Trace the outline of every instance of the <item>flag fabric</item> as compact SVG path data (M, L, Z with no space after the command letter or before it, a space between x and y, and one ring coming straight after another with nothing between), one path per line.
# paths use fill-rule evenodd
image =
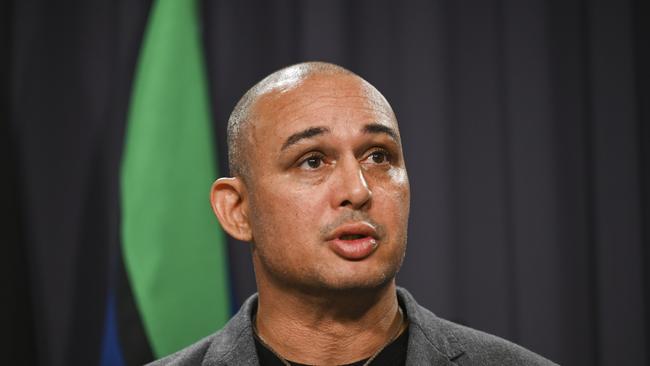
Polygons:
M136 68L128 116L121 170L121 235L124 266L144 329L155 358L167 355L213 332L224 324L231 314L227 274L226 239L211 211L208 197L210 184L218 175L211 126L210 106L200 32L197 1L156 0L152 5Z

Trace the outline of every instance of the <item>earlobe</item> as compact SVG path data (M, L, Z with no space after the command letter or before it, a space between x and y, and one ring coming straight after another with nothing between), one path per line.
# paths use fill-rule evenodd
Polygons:
M251 241L252 236L247 213L246 188L240 178L219 178L213 184L211 190L210 199L213 210L219 221L223 229L234 238L241 241Z

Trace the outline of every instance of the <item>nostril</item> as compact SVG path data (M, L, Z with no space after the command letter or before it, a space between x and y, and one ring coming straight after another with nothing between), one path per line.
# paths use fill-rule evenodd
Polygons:
M341 205L343 207L347 206L352 205L352 202L348 200L346 200L342 202Z

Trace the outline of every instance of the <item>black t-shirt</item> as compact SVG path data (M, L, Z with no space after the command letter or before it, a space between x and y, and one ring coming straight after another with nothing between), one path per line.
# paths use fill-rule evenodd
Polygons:
M371 366L404 366L406 359L409 333L407 327L400 336L382 350L371 363ZM261 343L257 336L254 336L258 358L261 366L284 366L283 362L269 349ZM362 366L368 360L366 359L342 366ZM305 365L289 361L292 366L307 366Z

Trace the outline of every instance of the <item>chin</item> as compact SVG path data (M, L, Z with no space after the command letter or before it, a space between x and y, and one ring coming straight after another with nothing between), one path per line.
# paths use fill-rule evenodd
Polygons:
M371 268L367 268L359 263L350 263L352 266L342 266L333 271L325 272L325 275L319 278L315 285L324 290L335 291L362 291L382 289L392 283L399 269L398 264L385 265L383 269L376 266Z
M360 281L357 279L347 280L343 280L337 283L329 284L327 286L328 289L332 291L341 291L345 292L350 291L359 291L378 290L384 288L393 282L394 277L382 277L380 278L375 278L371 280L364 281Z
M404 252L399 255L377 256L378 252L361 261L351 261L333 257L329 260L310 262L303 262L301 266L293 266L287 267L286 263L278 263L262 255L254 256L257 280L277 288L282 288L286 291L296 291L301 293L314 295L350 293L361 292L366 293L378 291L392 284L403 262Z

